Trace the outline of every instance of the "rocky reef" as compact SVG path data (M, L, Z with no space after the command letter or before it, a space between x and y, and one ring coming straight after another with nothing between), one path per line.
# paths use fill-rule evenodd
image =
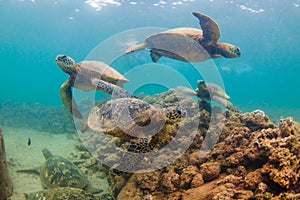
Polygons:
M93 134L89 131L81 135L82 142L94 156L110 167L108 180L111 194L118 200L128 199L135 200L156 200L167 199L171 200L206 199L300 199L300 125L291 118L281 119L279 123L275 124L261 110L245 113L227 111L218 106L212 106L209 102L201 100L187 99L169 91L155 96L149 96L139 97L149 103L163 107L184 105L189 116L181 119L180 123L169 124L162 140L152 140L162 144L156 148L148 151L153 152L163 149L165 153L153 158L148 152L134 152L138 155L133 158L125 156L127 150L115 152L117 148L122 149L130 142L116 137L108 137L99 133ZM137 165L145 165L153 169L148 171L138 170L134 173L125 172L126 170L135 169ZM182 145L167 145L175 139L178 144L188 144L188 148L182 151ZM170 164L162 166L163 161L174 159ZM124 171L118 169L118 165L124 165L128 168ZM178 156L177 151L183 152Z
M113 168L109 169L108 181L110 186L110 193L118 200L128 199L137 200L156 200L167 199L171 200L204 199L300 199L300 125L291 118L281 119L279 123L275 124L261 110L245 113L226 111L219 106L211 106L210 102L184 97L169 91L155 96L140 96L139 98L151 104L163 107L178 106L183 106L188 116L181 119L180 123L169 124L162 130L166 133L150 139L150 144L154 142L159 145L148 151L153 152L163 149L166 153L153 158L149 156L148 152L135 152L138 156L133 158L124 156L124 152L129 151L132 141L108 136L104 134L94 132L90 130L79 135L84 145L77 146L83 149L83 154L79 156L78 165L84 165L88 173L94 173L104 168L96 159ZM61 107L47 107L37 104L17 104L10 102L0 104L2 125L23 126L56 133L75 133L73 118ZM113 169L117 167L119 162L127 163L126 169L135 169L136 165L157 166L157 169L146 172L131 173ZM183 145L167 145L175 139L177 144L188 144L188 149L181 149ZM173 160L170 164L160 167L165 160ZM116 148L123 150L116 153ZM87 151L93 153L92 158ZM179 151L183 152L177 157Z
M201 110L201 114L202 120L195 137L188 150L182 155L172 164L159 170L146 173L122 173L111 169L109 179L111 190L116 199L148 200L168 199L172 200L189 199L300 199L300 125L294 122L292 118L281 119L279 124L272 123L268 117L261 111L255 111L247 113L227 113L223 128L217 142L209 152L204 152L200 147L203 143L205 137L209 137L213 132L207 131L207 127L205 121L209 121L210 112Z
M0 102L0 117L1 125L5 126L9 126L17 128L23 128L36 129L34 130L49 132L58 134L63 133L75 133L76 131L73 119L71 115L67 112L63 106L46 106L41 104L35 103L17 103L10 101Z
M8 173L6 158L5 151L5 147L4 140L1 128L0 129L0 181L0 200L4 200L8 198L12 193L13 191L13 187L11 179Z

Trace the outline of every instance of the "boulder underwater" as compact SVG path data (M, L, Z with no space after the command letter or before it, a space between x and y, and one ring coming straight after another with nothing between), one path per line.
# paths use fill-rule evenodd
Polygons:
M5 151L5 147L4 140L1 127L0 128L0 181L0 200L4 200L8 198L12 193L13 191L13 187L11 179L9 175L7 167Z

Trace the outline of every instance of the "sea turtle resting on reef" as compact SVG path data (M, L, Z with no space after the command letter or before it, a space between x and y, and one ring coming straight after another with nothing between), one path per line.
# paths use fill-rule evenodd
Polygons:
M150 55L153 62L157 62L160 58L162 56L184 61L189 62L200 62L210 58L216 58L221 57L230 58L241 57L241 52L239 48L231 44L222 42L218 42L220 35L220 31L218 25L214 20L207 16L203 14L197 12L193 12L193 15L198 18L202 30L194 28L188 27L183 27L172 29L148 36L143 43L128 48L126 52L127 54L132 52L146 48L150 49Z
M124 89L114 85L102 81L97 83L103 85L100 87L105 87L107 91L117 97L123 97L118 99L113 99L103 104L93 107L90 112L86 123L88 127L97 132L99 132L125 139L140 138L147 138L149 134L158 132L165 133L164 129L167 128L168 124L172 124L178 122L186 113L185 109L181 106L174 106L167 108L156 108L150 104L142 100L138 99ZM155 138L158 140L162 141L165 136L159 134ZM155 142L156 146L160 142ZM150 146L151 140L149 144Z
M111 100L103 104L93 107L90 112L87 121L88 127L95 131L111 135L117 137L127 139L133 138L137 136L146 136L148 132L155 132L165 124L171 124L178 121L184 115L185 109L179 106L173 106L166 108L157 108L146 102L136 98L124 89L114 85L103 82L100 82L105 89L110 93L114 93L114 96L123 97L123 98ZM174 92L179 92L185 94L193 95L199 97L203 100L212 100L234 112L239 112L239 110L228 101L229 97L221 87L212 83L206 83L202 80L197 81L199 87L195 90L181 86L177 87ZM152 126L145 128L149 123L153 123ZM130 132L131 135L125 134Z
M76 104L72 97L72 87L82 90L86 91L97 90L101 90L107 93L106 89L99 86L97 87L92 83L99 82L99 80L113 84L117 84L121 86L125 82L129 81L117 71L111 67L104 63L99 61L82 61L77 63L70 57L66 55L58 55L56 58L56 62L59 67L65 72L69 74L70 76L67 81L63 83L60 89L60 94L62 101L66 108L68 112L77 118L82 118L81 114L77 108Z
M19 170L16 172L32 173L39 174L42 185L46 188L67 187L78 188L83 189L89 191L98 192L94 189L89 184L87 176L81 172L79 168L70 161L60 156L54 156L48 149L44 148L42 152L46 160L44 164L40 167L32 169L24 170Z
M211 83L207 83L206 84L204 80L198 80L197 84L198 88L194 90L191 89L186 87L180 86L178 86L175 90L175 91L196 96L202 99L203 100L212 100L217 103L224 107L233 112L240 112L238 108L233 105L229 100L230 97L229 97L223 89L219 86L215 84Z
M103 104L93 107L90 112L87 121L87 126L97 132L103 133L124 139L140 138L137 141L132 143L128 150L137 152L138 151L145 151L158 147L165 142L168 137L168 131L166 131L170 125L180 122L187 116L187 111L188 107L181 103L177 102L177 106L170 106L166 108L158 108L142 100L136 98L124 89L114 85L103 82L100 82L105 89L114 95L122 98L110 100ZM184 94L188 94L200 97L203 100L212 100L220 104L233 112L239 112L239 110L228 101L229 97L222 88L215 84L209 83L199 80L198 83L198 87L195 91L185 87L180 86L173 90L174 93L179 92ZM155 135L151 135L151 133L158 133Z
M184 108L179 106L175 106L167 108L157 108L146 102L135 98L120 98L111 100L101 105L93 107L89 114L87 122L88 126L94 131L103 133L124 139L143 138L150 138L154 132L158 134L153 137L141 148L156 147L163 143L166 136L166 130L169 125L180 121L184 117L186 113ZM132 152L133 151L134 146L131 146ZM137 140L141 142L146 140Z

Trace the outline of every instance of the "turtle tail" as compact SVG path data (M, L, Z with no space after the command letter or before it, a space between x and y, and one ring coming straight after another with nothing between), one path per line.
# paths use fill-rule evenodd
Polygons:
M128 48L125 52L125 54L128 54L133 52L136 51L146 48L147 45L146 42L140 44L134 45Z

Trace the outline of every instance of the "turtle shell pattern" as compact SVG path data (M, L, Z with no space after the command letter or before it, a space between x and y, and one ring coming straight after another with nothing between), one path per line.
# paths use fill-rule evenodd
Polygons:
M89 184L87 177L81 172L79 168L70 161L60 156L55 156L50 153L47 149L43 149L43 152L46 159L46 161L40 170L40 175L41 181L43 185L45 188L64 187L69 187L76 188L85 189Z
M91 110L88 119L88 125L91 129L95 131L100 132L124 139L130 139L136 137L147 137L147 135L160 130L165 123L165 118L162 112L146 102L138 99L132 98L121 98L111 100L102 105L96 106Z

